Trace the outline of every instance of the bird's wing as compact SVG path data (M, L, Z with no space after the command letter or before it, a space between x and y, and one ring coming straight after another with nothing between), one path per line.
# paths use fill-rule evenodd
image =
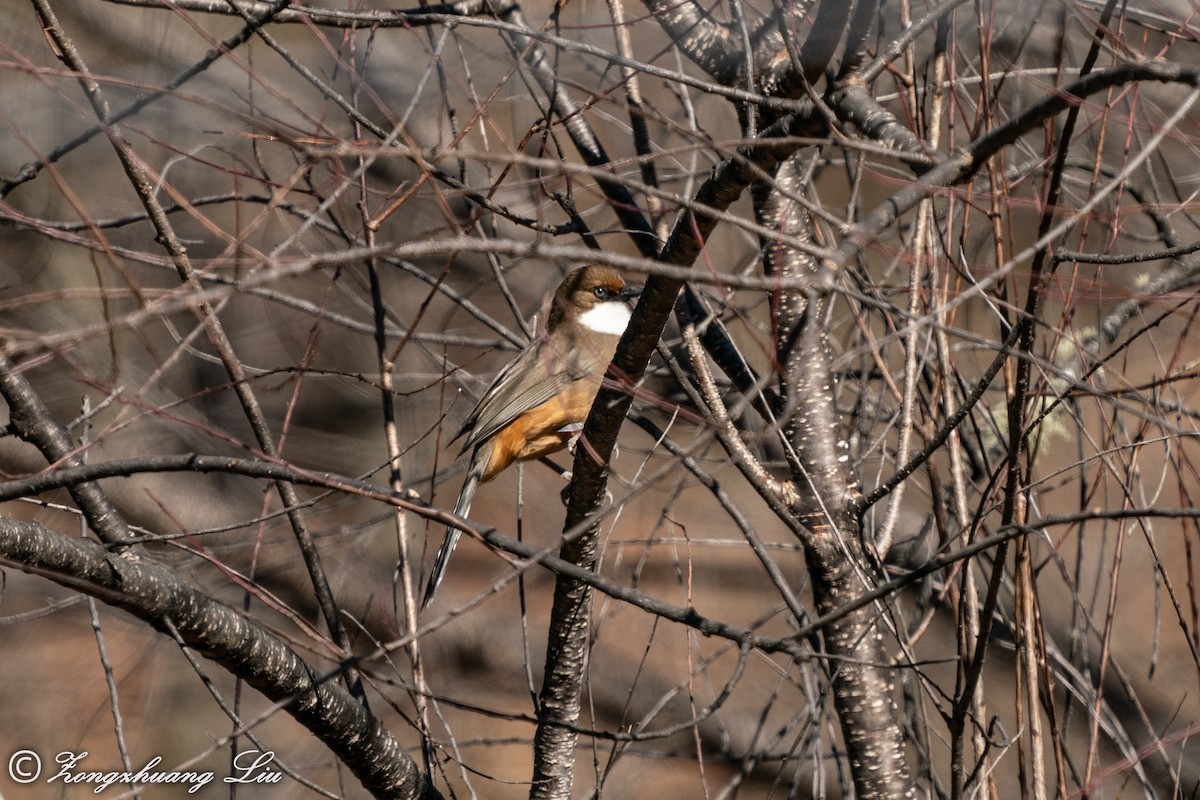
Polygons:
M463 450L484 442L526 412L542 404L558 393L569 380L592 374L601 374L611 358L611 354L596 352L591 348L571 348L566 352L555 352L544 338L533 343L498 374L464 425L463 432L469 431Z
M543 341L536 340L498 373L464 424L463 430L470 432L463 446L464 451L488 439L523 413L550 399L557 392L558 381L554 380L543 353Z

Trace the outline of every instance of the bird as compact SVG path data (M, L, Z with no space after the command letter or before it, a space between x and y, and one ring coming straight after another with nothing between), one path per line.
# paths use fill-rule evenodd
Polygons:
M592 264L575 269L560 283L550 303L544 326L512 361L500 370L451 442L466 436L459 455L472 451L467 474L454 508L455 516L466 517L478 486L493 479L513 463L538 458L562 449L580 432L631 315L630 302L641 294L640 287L628 285L618 272L609 267ZM449 526L426 585L421 609L428 607L444 577L450 558L463 532Z

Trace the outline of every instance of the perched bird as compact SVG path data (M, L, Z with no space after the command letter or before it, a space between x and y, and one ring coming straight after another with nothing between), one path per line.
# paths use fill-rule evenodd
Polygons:
M560 285L551 302L544 328L518 356L499 372L453 440L467 435L461 452L472 451L469 469L453 512L465 518L479 484L490 481L514 462L537 458L564 448L581 429L631 315L629 301L640 295L640 288L628 286L618 273L607 267L592 265L573 270ZM448 563L462 531L449 527L426 586L421 608L428 606L444 577Z

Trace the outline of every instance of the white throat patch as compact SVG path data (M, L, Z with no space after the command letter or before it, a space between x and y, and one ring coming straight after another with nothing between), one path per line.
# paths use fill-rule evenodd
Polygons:
M597 333L619 336L624 332L631 317L631 309L625 301L609 301L598 304L578 317L578 322L585 327Z

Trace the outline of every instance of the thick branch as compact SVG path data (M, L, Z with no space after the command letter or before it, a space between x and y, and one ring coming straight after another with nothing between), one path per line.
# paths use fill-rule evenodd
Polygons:
M185 644L229 670L274 702L281 703L287 712L325 743L375 797L405 799L440 796L424 782L421 772L398 741L348 693L329 680L317 678L314 669L277 637L253 621L183 582L171 569L148 559L110 553L94 542L56 534L35 523L0 517L0 557L70 588L80 590L128 612L165 634L175 629Z
M741 45L732 29L714 20L695 0L644 0L644 4L673 42L692 61L717 82L732 85L736 81L742 61Z
M810 10L809 3L797 2L778 4L771 25L754 45L754 61L757 66L756 87L767 96L801 97L808 93L831 63L849 20L853 4L844 0L818 0L818 7L807 37L798 52L794 45L798 26Z
M855 508L860 494L836 405L832 352L825 320L831 296L811 291L788 290L777 293L776 339L784 405L796 409L783 423L788 443L795 451L795 510L811 533L803 541L816 605L821 615L845 606L858 609L831 622L824 632L825 649L833 658L833 691L858 797L879 799L912 796L903 731L894 699L894 683L883 638L883 615L871 606L857 607L857 601L882 583L882 575L864 550L861 523ZM807 211L793 198L802 191L805 174L793 156L781 165L761 211L764 223L794 237L809 237L811 222ZM766 273L784 276L811 275L818 267L806 253L776 245L765 250Z

